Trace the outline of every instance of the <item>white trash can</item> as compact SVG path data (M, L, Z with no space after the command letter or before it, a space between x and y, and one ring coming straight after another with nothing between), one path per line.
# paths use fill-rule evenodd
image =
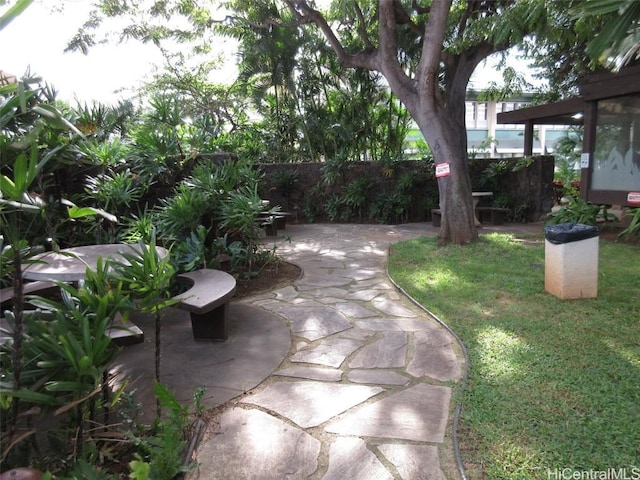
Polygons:
M598 274L599 240L597 227L589 225L574 223L565 223L545 226L545 291L563 299L597 298Z

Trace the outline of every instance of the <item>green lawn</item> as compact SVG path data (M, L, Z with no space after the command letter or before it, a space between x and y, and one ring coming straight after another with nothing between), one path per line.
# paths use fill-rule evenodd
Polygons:
M629 479L634 472L640 477L640 451L640 248L601 241L597 299L562 300L544 292L544 243L541 237L525 243L505 234L484 235L475 245L438 247L435 238L422 238L393 245L388 268L393 279L419 302L450 326L464 342L470 359L469 382L460 395L463 407L459 431L462 455L470 479L549 479L559 470L596 471L625 468Z

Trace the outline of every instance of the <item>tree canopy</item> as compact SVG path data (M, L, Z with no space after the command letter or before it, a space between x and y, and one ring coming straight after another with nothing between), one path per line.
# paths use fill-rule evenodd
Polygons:
M71 41L69 48L85 51L97 42L95 31L108 19L125 18L125 26L119 33L119 39L131 38L163 46L166 41L188 42L192 52L211 55L214 44L212 34L232 35L240 40L240 80L258 108L279 129L280 143L294 149L303 144L310 155L316 136L308 123L300 118L312 114L314 102L322 93L328 103L331 97L322 87L340 75L337 68L314 65L307 46L311 44L326 61L328 51L332 51L337 65L355 72L351 78L367 79L375 89L388 88L420 128L443 175L439 178L440 206L444 213L441 231L442 242L468 243L476 238L467 161L464 118L466 89L470 78L477 66L490 55L518 45L546 71L557 96L571 94L578 80L598 65L605 54L609 59L634 40L637 28L637 8L628 0L569 0L565 2L549 2L541 0L447 0L420 3L406 0L358 0L334 2L321 10L313 0L279 0L229 1L222 4L222 14L215 12L216 3L208 1L119 2L100 0L87 22ZM321 87L306 92L299 82L314 67ZM362 98L377 105L385 99L376 93ZM336 151L325 147L324 155L335 155ZM324 133L331 136L331 129L324 125ZM600 56L589 61L588 53Z

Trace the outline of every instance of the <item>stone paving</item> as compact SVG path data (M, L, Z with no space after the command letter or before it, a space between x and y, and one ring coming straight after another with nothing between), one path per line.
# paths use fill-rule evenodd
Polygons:
M431 227L426 224L397 226L361 225L294 225L286 229L291 241L280 241L278 251L285 259L300 266L305 273L294 285L240 301L245 304L282 317L290 328L292 340L290 353L267 380L248 392L223 406L219 417L197 450L199 468L188 475L188 479L288 479L363 480L378 479L433 480L459 478L452 455L451 424L454 388L462 379L465 366L462 353L454 339L436 320L414 305L394 288L386 273L387 250L391 243L424 235Z

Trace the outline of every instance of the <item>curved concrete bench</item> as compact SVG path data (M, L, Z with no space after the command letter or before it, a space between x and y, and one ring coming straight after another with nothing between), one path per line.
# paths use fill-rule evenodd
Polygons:
M116 345L125 346L144 342L144 333L139 327L130 322L124 322L122 315L118 314L109 328L106 333ZM60 289L56 283L47 281L24 282L23 295L36 295L45 297L59 294ZM9 308L13 308L13 288L9 287L0 290L0 317L4 310ZM8 333L12 330L7 322L0 318L0 328L4 328ZM36 308L25 300L25 305L27 314ZM4 332L0 336L0 344L4 343L8 338ZM46 312L41 318L47 318Z
M46 296L47 294L51 294L59 290L55 282L45 281L35 281L33 282L24 282L23 287L23 294L26 295L32 294ZM0 290L0 307L3 309L13 307L13 287L7 287Z
M211 269L201 269L195 271L179 274L178 278L188 283L191 287L186 291L172 298L180 301L175 307L190 312L193 334L195 341L225 341L228 337L227 329L228 303L235 293L236 289L236 281L234 277L223 271Z

